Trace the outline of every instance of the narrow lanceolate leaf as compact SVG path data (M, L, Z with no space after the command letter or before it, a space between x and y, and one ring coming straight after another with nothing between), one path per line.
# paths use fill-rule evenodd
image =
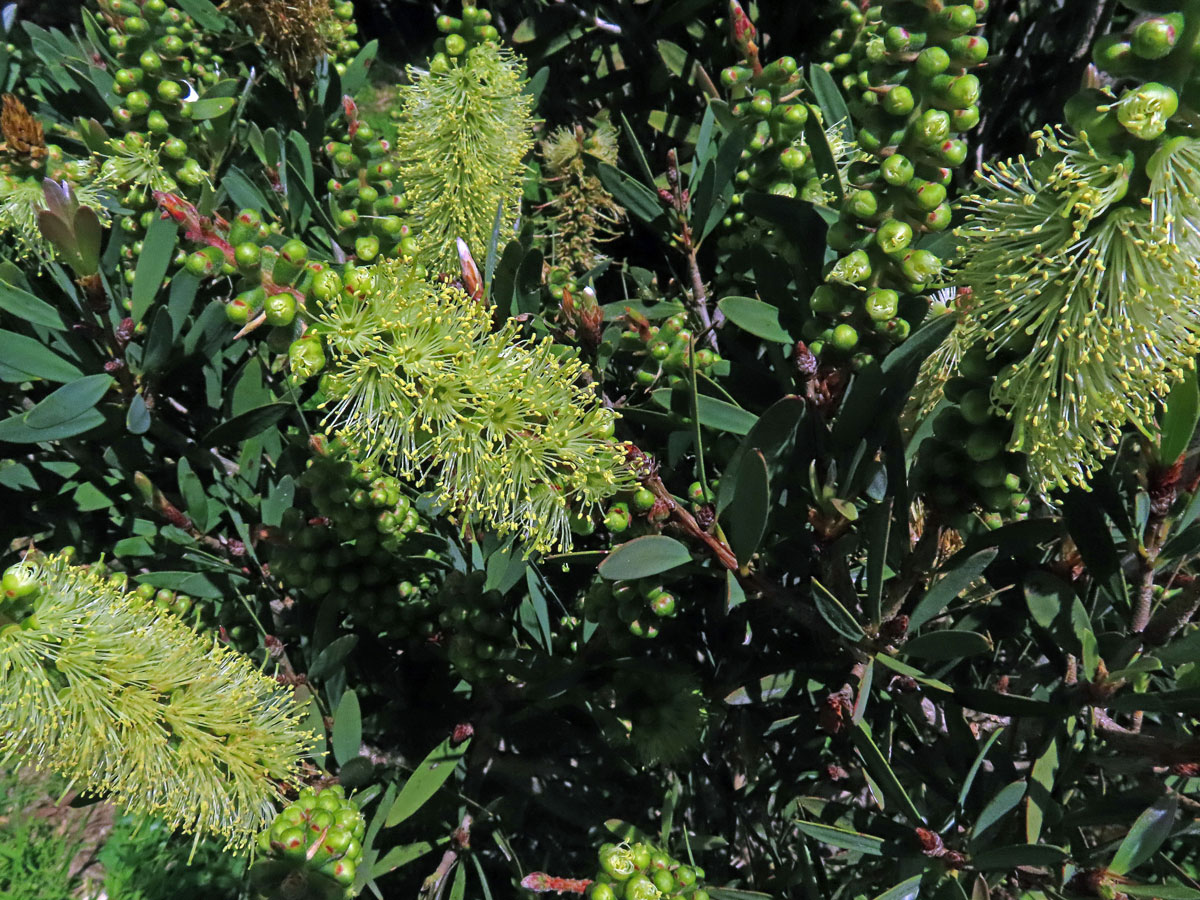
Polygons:
M470 745L470 738L456 745L448 737L430 752L416 768L405 784L386 818L385 827L391 827L407 819L431 798L452 774Z
M1168 836L1174 824L1178 808L1177 798L1172 793L1161 798L1140 814L1123 840L1107 870L1116 875L1125 875L1148 860L1156 853Z
M161 819L170 827L222 837L230 846L243 847L269 822L272 803L281 797L276 782L295 783L300 761L311 744L290 691L260 672L250 659L198 635L178 618L161 615L155 608L83 567L70 567L62 557L30 558L6 571L0 614L19 623L4 628L0 648L0 755L13 754L35 766L58 772L92 794L103 795L132 811ZM10 580L23 587L9 592Z

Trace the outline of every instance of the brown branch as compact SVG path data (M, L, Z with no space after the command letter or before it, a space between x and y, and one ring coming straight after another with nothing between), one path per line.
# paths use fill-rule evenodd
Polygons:
M668 153L667 177L670 188L668 196L676 214L680 229L678 238L685 254L691 285L691 305L702 326L705 340L714 352L719 352L715 329L723 324L725 318L718 308L711 312L708 305L709 298L700 272L693 235L687 216L688 197L681 187L677 153L672 148Z
M432 899L440 896L443 887L443 883L457 861L462 850L469 848L472 818L469 813L464 815L458 828L451 835L451 846L444 852L443 856L436 869L425 880L422 885L421 892L422 896Z
M1142 633L1146 645L1159 646L1167 643L1190 621L1200 607L1200 583L1194 582L1181 590L1171 601L1156 612Z

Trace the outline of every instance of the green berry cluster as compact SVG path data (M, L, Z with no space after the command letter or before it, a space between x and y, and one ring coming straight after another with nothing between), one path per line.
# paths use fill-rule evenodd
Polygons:
M200 124L192 118L196 93L217 82L224 59L203 43L203 31L186 13L162 0L97 0L105 22L108 46L114 57L113 89L122 101L111 109L112 122L125 136L109 141L111 153L104 174L115 183L129 185L121 201L142 215L122 218L122 227L133 234L143 231L154 214L149 189L195 191L207 182L209 176L192 152L198 144Z
M382 254L389 257L413 256L418 248L409 227L399 215L409 205L396 179L397 169L388 158L391 148L389 142L378 136L370 124L358 118L355 104L347 97L343 103L345 111L345 129L324 145L335 174L328 182L331 213L338 229L337 242L361 262L369 263Z
M485 44L498 44L500 32L491 24L492 16L489 10L479 8L472 3L464 3L461 19L443 14L436 21L437 28L444 36L435 41L434 54L430 60L430 71L436 73L448 71L450 67L450 59L464 56L471 48Z
M1104 35L1093 46L1093 59L1097 67L1123 85L1118 98L1112 88L1080 90L1065 106L1065 116L1072 129L1086 134L1093 146L1105 151L1117 151L1160 138L1167 130L1169 121L1179 112L1181 97L1186 106L1195 107L1200 100L1200 74L1193 69L1196 58L1194 27L1189 40L1184 40L1188 25L1184 12L1173 9L1177 4L1123 1L1127 7L1143 13L1123 32Z
M803 131L810 115L809 107L798 100L801 78L797 61L792 56L784 56L760 68L758 74L750 65L733 65L721 71L721 82L731 93L733 115L753 128L753 136L742 154L743 166L735 176L739 190L758 190L789 197L800 196L812 202L823 202L824 193L810 150L803 140ZM731 218L727 225L738 220Z
M617 844L607 843L601 846L598 854L599 870L589 890L589 900L658 900L662 898L687 898L691 900L708 900L709 894L704 886L705 871L697 866L685 864L671 856L664 849L647 842Z
M957 134L975 126L979 119L980 82L969 70L981 64L988 54L988 41L974 33L988 0L959 4L905 0L867 11L875 32L863 45L851 97L852 112L861 124L856 136L859 148L870 156L847 165L848 190L838 220L828 229L828 244L840 254L811 300L812 320L803 336L814 353L842 358L849 354L877 354L905 338L927 303L903 304L904 295L920 294L934 284L943 268L937 255L917 246L921 235L943 231L952 223L947 194L954 168L966 161L967 145Z
M272 572L287 584L317 602L333 595L358 622L394 637L427 637L433 634L431 606L425 596L432 585L431 575L422 564L430 551L413 551L410 537L427 531L424 521L403 493L398 478L382 475L375 464L353 464L335 455L315 457L300 480L319 516L307 519L299 509L289 510L283 524L284 541L272 558Z
M659 579L642 579L633 581L596 581L584 596L584 619L600 624L611 637L627 633L641 639L653 639L659 635L659 621L676 618L681 606L676 594L667 589Z
M828 60L820 65L831 74L851 68L861 54L863 42L874 32L873 25L878 24L882 11L879 5L865 7L853 0L840 0L837 12L841 22L831 29L821 48L822 55ZM843 80L843 87L847 90L852 89L856 80L854 75L847 75Z
M620 333L620 349L632 352L639 363L632 376L637 385L648 388L665 380L671 387L689 380L693 358L697 372L707 375L723 374L727 369L721 356L715 351L706 347L693 348L693 332L688 328L686 315L679 313L667 319L660 325L653 325L637 314L626 314L627 328Z
M273 900L330 900L354 896L353 886L357 869L362 860L366 824L355 800L346 797L342 786L337 784L318 790L308 787L301 789L297 798L277 815L269 828L258 835L257 846L262 858L252 871L252 878L257 889Z
M484 591L485 574L481 572L467 574L455 572L449 575L434 600L439 637L449 662L464 679L471 682L493 680L502 676L504 664L514 656L512 615L505 598L498 590Z
M957 515L976 507L984 510L984 522L993 528L1005 519L1023 515L1031 509L1024 480L1026 458L1022 453L1005 451L1012 438L1013 424L991 400L992 384L1006 365L1018 357L1014 351L1003 351L991 357L982 345L967 350L959 364L957 374L946 382L943 393L950 404L939 412L933 422L933 435L921 445L913 479L923 490L931 506L945 513Z

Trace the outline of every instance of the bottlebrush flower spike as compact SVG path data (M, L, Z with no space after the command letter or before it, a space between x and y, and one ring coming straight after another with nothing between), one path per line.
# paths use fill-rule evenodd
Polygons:
M554 260L565 267L586 271L594 267L601 257L596 245L618 236L617 227L625 217L625 211L595 176L587 173L584 156L589 155L615 166L618 154L616 132L611 123L602 120L596 123L590 135L580 126L559 129L542 143L542 154L546 162L547 178L552 194L546 205L547 217L554 231L547 236L552 242Z
M431 283L418 275L415 266L393 261L347 274L345 291L320 312L313 331L322 334L330 351L330 364L321 384L328 398L326 423L361 456L379 457L419 483L432 481L437 502L478 520L501 534L518 534L533 553L569 546L571 510L588 510L631 483L622 448L611 440L614 414L598 403L593 389L579 384L583 364L547 339L535 343L522 338L513 320L493 331L492 310L455 286Z
M455 239L462 237L477 260L485 258L499 208L501 212L500 231L502 245L514 227L520 207L525 158L532 148L532 99L522 91L526 80L523 63L514 53L489 42L472 47L460 58L450 58L446 64L428 72L409 71L413 83L402 90L402 110L397 128L396 151L400 179L411 204L411 218L420 246L416 259L435 273L457 273L459 269Z
M0 599L0 757L17 756L36 766L55 770L90 793L106 795L131 811L161 819L174 829L223 837L230 848L243 848L270 820L273 802L280 797L276 781L292 782L312 737L302 730L289 691L259 672L249 659L199 636L177 617L162 613L95 573L59 557L33 557L5 571Z
M1182 373L1190 369L1200 345L1200 316L1190 299L1200 294L1200 239L1189 225L1200 218L1200 202L1192 192L1200 183L1198 143L1190 140L1159 156L1146 205L1122 204L1135 166L1133 156L1101 156L1086 140L1045 130L1038 132L1038 158L1003 162L985 169L981 177L987 191L964 202L971 215L960 231L962 266L955 279L973 290L975 306L963 344L981 339L991 352L1005 346L1017 350L1022 357L999 373L991 393L1015 424L1010 449L1029 453L1031 479L1039 489L1085 484L1127 422L1150 434L1155 408Z

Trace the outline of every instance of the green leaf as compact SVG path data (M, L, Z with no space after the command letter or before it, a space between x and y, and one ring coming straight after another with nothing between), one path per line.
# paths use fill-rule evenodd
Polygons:
M131 399L126 417L126 426L130 433L136 435L146 434L151 424L151 419L147 405L142 394L138 393Z
M1026 840L1031 844L1036 844L1040 837L1046 813L1054 804L1052 793L1055 777L1059 763L1058 738L1052 738L1046 748L1034 763L1031 770L1026 801Z
M1176 884L1136 885L1122 882L1120 886L1120 892L1133 897L1153 898L1153 900L1200 900L1200 890Z
M768 472L772 474L789 455L794 444L798 427L805 410L805 402L799 396L789 395L778 400L756 420L731 458L722 477L716 505L718 515L722 514L733 499L737 489L737 474L743 457L754 450L761 451L768 464Z
M737 688L723 699L726 704L738 706L769 702L781 699L789 693L795 684L795 673L790 671L762 677L757 686Z
M366 82L368 71L378 54L379 44L378 40L373 39L364 46L346 68L345 73L341 75L341 86L343 95L354 96Z
M217 118L231 111L236 103L236 99L229 97L206 97L192 102L188 107L189 118L194 121L202 121Z
M1162 416L1159 449L1159 457L1162 464L1170 466L1186 450L1200 420L1200 389L1195 371L1186 372L1182 380L1176 383L1168 395Z
M817 589L812 592L813 599L819 613L826 622L834 631L851 640L856 641L860 640L866 635L853 616L832 593L819 582L813 579L812 585Z
M880 653L873 657L875 661L900 674L908 676L928 686L941 691L952 693L954 689L949 685L936 679L931 678L920 670L904 663L884 653Z
M1067 707L1061 703L1038 700L1018 695L967 687L957 687L955 691L956 699L965 707L982 712L1004 715L1039 717L1059 717L1067 711Z
M1049 629L1062 610L1071 606L1074 595L1073 589L1065 582L1047 572L1036 570L1026 574L1024 589L1026 604L1034 621L1041 627Z
M737 435L746 435L757 420L754 414L730 403L702 394L697 397L697 407L700 423L705 426ZM675 392L670 388L663 388L651 392L652 400L660 406L668 410L672 409L672 396Z
M81 377L83 373L72 363L61 357L40 341L15 332L0 329L0 364L4 371L3 380L13 382L40 379L58 382L68 382Z
M138 258L132 290L132 302L131 315L135 322L140 322L150 307L162 285L163 280L174 254L177 241L177 228L173 220L156 217L152 220L144 238L142 251Z
M883 586L886 579L885 571L891 533L893 502L891 497L884 502L873 505L869 508L865 523L867 539L867 595L865 601L865 609L868 619L873 626L878 626L880 622Z
M984 808L975 822L971 830L971 837L973 841L979 839L981 835L997 823L1017 806L1025 795L1027 786L1023 779L1009 784L1000 790Z
M1067 858L1066 851L1055 846L1032 844L1019 844L993 848L971 855L970 864L979 870L1011 870L1019 866L1036 867L1046 867L1057 866Z
M235 444L262 433L275 424L295 409L291 403L275 402L252 408L223 422L212 429L201 441L204 446L209 447Z
M1141 813L1130 828L1108 867L1109 872L1118 876L1125 875L1147 861L1157 852L1171 832L1178 812L1178 801L1174 794L1166 794Z
M652 223L665 212L662 202L656 193L612 165L602 162L596 163L598 177L603 185L619 203L644 222Z
M992 642L985 636L976 632L950 629L946 630L929 632L909 640L900 650L902 655L935 661L944 661L991 652L993 648Z
M385 827L392 827L407 819L430 799L452 774L469 747L471 740L466 740L457 745L452 745L451 739L447 738L431 751L416 768L403 787L385 821Z
M646 535L616 546L599 565L598 571L602 578L610 580L629 580L652 576L691 562L691 552L679 540L663 535Z
M815 822L796 821L795 825L800 832L821 842L833 846L867 855L878 856L883 855L884 839Z
M350 634L341 636L333 641L320 652L309 668L308 677L315 680L321 680L335 673L353 650L358 642L358 636Z
M173 320L166 306L160 306L155 312L148 330L141 363L141 371L146 374L155 373L171 359L175 333Z
M895 806L900 814L908 817L911 822L919 824L924 821L909 795L873 739L870 728L866 721L860 721L857 728L850 731L851 738L866 768L872 775L880 786L887 801Z
M362 743L362 724L360 706L356 693L348 688L343 693L335 713L331 741L334 757L338 764L342 765L358 756Z
M393 847L380 859L371 866L371 878L376 878L396 870L430 852L433 848L433 844L425 841Z
M79 378L57 389L18 418L25 427L36 430L52 429L79 421L83 415L95 407L108 391L113 382L112 376L100 374ZM6 439L0 432L0 439ZM4 423L0 423L1 430Z
M209 599L223 598L226 593L204 574L196 572L178 571L160 571L138 575L134 577L137 582L188 594L194 597Z
M1006 730L1003 726L993 731L977 754L959 792L956 806L961 811L965 806L966 800L977 774L989 751L1001 734Z
M966 557L947 570L939 580L931 587L914 608L909 620L909 631L914 632L931 619L935 617L976 580L998 555L998 549L990 548Z
M915 900L920 894L920 886L923 875L919 874L911 877L895 885L877 896L874 900Z
M761 339L787 344L791 343L790 334L779 324L779 312L777 308L763 301L748 297L730 296L719 300L718 306L728 319L743 330Z
M57 310L52 306L34 295L4 280L0 280L0 308L22 321L60 331L66 330L66 326Z
M770 483L765 460L761 452L755 451L744 456L739 467L737 489L737 494L726 515L730 543L740 565L747 565L757 550L765 533L770 505Z
M809 66L807 79L822 113L826 128L840 123L844 138L852 141L852 122L848 108L833 77L818 64L814 63Z

